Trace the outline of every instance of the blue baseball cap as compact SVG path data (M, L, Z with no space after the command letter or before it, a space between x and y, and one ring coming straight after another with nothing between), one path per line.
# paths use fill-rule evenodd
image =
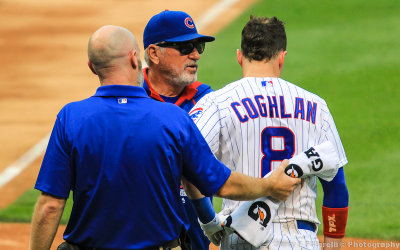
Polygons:
M151 18L145 27L143 37L144 49L146 49L150 44L154 44L165 41L166 42L183 42L192 40L197 39L202 42L210 42L215 40L215 38L211 36L207 36L198 34L196 27L193 20L187 13L180 11L173 11L165 10Z

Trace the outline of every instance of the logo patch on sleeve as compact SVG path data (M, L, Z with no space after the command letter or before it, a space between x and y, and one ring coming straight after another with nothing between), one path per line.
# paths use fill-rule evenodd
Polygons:
M189 115L193 121L197 121L195 120L201 116L203 112L203 108L197 108L193 110L189 113Z

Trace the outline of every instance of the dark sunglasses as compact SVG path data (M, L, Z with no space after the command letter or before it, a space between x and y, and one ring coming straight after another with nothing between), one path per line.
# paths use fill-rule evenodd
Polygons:
M205 46L205 42L183 42L179 43L171 42L161 42L161 43L154 44L161 47L169 47L177 49L182 55L186 55L191 54L195 47L200 55L201 54L204 52Z

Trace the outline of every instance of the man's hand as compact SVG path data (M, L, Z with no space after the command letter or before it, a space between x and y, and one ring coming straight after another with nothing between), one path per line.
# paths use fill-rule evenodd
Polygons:
M279 167L272 172L269 177L265 179L268 180L270 192L270 196L273 198L280 200L286 200L293 191L296 186L301 183L301 179L299 178L293 178L286 175L284 171L289 162L286 158L279 166Z

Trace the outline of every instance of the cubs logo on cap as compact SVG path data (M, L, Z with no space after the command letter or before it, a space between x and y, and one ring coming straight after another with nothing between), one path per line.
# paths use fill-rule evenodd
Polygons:
M185 20L185 25L189 28L193 29L194 28L194 24L193 20L189 17L188 16Z
M146 49L150 44L154 44L162 42L183 42L197 39L201 42L210 42L215 40L215 38L211 36L207 36L198 34L195 24L193 20L187 13L180 11L174 11L164 10L158 14L154 15L149 21L146 26L143 34L143 38L144 48Z

